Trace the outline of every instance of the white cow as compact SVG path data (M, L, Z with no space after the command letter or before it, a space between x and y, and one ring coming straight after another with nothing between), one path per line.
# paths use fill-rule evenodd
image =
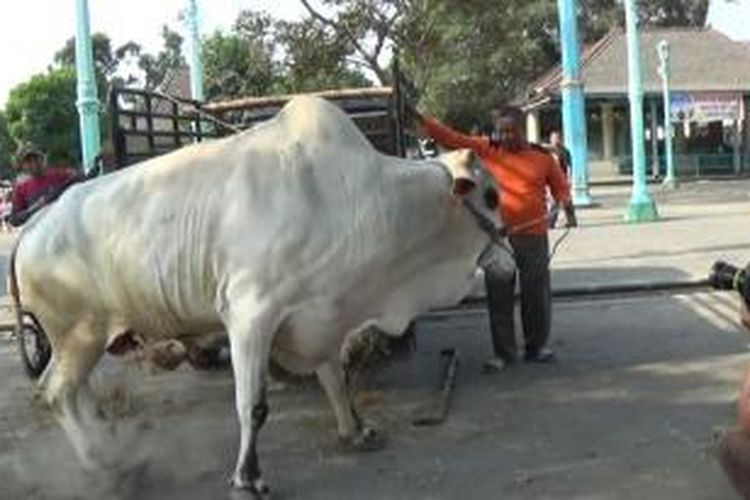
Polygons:
M469 292L479 257L485 258L501 224L494 208L497 196L487 175L470 169L471 155L463 150L429 161L411 161L379 154L344 113L334 105L315 97L294 98L274 119L232 137L188 147L69 189L57 202L31 220L19 238L10 277L18 309L35 315L53 344L52 360L39 383L85 464L115 467L96 443L103 429L87 384L89 373L105 351L132 333L149 341L194 337L223 328L228 332L236 389L236 403L241 429L238 457L231 484L263 494L269 491L262 480L254 447L267 413L265 385L269 356L291 372L316 373L332 405L341 437L365 446L373 433L362 428L348 400L339 354L345 335L370 326L398 335L415 316L433 307L454 304Z

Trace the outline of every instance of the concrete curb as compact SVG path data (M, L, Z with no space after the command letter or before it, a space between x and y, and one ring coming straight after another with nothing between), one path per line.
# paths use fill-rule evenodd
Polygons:
M738 175L709 175L697 177L677 178L678 185L704 181L724 181L745 180L750 178L750 172ZM632 177L625 176L619 177L610 177L595 179L589 179L589 187L599 187L628 186L632 184ZM647 178L647 185L661 185L663 181L662 177L658 179L651 178Z

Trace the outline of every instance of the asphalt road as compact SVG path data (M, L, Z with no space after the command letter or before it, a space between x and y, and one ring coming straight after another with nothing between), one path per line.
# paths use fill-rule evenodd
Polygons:
M386 449L372 454L345 454L336 449L333 416L315 383L290 384L271 392L271 416L260 442L260 458L277 498L442 499L466 498L553 499L733 498L712 456L712 429L731 423L734 393L747 359L746 340L732 320L734 305L728 295L693 294L558 304L556 311L555 342L561 361L551 366L521 366L493 376L481 374L479 367L489 347L485 315L482 311L422 319L418 325L419 350L412 356L396 359L368 375L358 396L364 413L388 434ZM119 498L186 499L227 498L226 478L232 467L237 438L231 379L228 372L200 373L186 369L154 375L136 365L109 361L97 378L97 390L120 408L119 426L145 422L137 447L152 456L140 486ZM0 344L0 498L103 498L99 479L82 471L60 429L34 397L32 385L22 376L16 354L9 343ZM461 358L454 403L446 424L433 428L414 428L410 419L438 384L438 351L447 346L458 347Z

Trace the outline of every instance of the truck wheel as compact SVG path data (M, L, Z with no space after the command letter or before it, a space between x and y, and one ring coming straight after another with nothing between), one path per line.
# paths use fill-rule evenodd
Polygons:
M27 324L23 324L16 334L18 344L25 370L29 377L35 380L39 377L46 367L49 362L51 355L51 346L45 334L33 325Z

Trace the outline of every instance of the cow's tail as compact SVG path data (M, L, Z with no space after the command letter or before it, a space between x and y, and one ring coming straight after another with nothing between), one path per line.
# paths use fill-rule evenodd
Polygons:
M16 258L23 231L22 229L15 241L10 254L8 268L8 287L12 300L16 324L15 329L16 334L19 334L22 326L23 316L23 309L21 301L16 270Z
M26 231L39 219L35 218L21 230L13 246L9 257L7 278L8 290L11 296L15 315L15 334L27 374L33 379L38 379L42 373L48 372L50 358L52 353L49 338L34 314L24 308L21 298L17 269L17 260L20 244ZM29 351L26 335L34 335L34 351ZM45 387L44 381L39 379L39 387Z
M8 263L7 286L12 299L16 322L16 333L19 333L23 322L24 310L22 305L18 283L16 268L16 263L17 255L20 243L25 233L34 226L41 217L37 215L24 225L21 228L12 247Z

